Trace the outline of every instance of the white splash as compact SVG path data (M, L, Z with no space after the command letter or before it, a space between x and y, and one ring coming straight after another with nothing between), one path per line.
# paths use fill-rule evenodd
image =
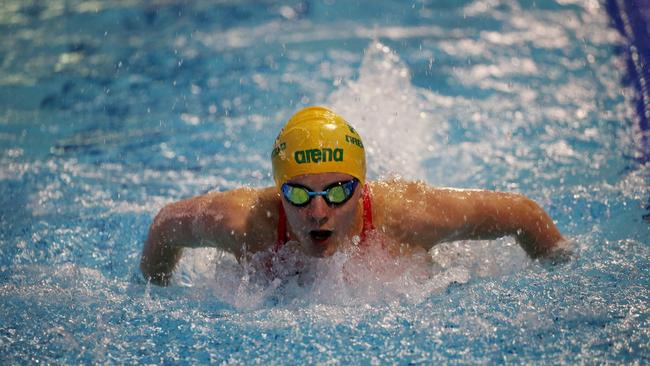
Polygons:
M374 41L365 51L358 80L348 82L330 96L330 106L347 119L359 132L363 139L366 149L368 164L368 176L372 178L396 174L412 179L423 179L427 176L422 171L423 152L437 147L446 128L446 124L436 118L432 112L434 105L429 101L436 98L429 92L411 85L409 70L396 53L380 42Z
M207 292L218 299L238 309L257 309L278 305L293 308L302 308L315 305L360 306L367 304L389 304L395 301L420 304L433 294L438 293L452 283L466 283L470 277L469 270L459 267L443 268L431 262L428 252L418 256L397 258L388 254L378 239L369 239L370 245L362 250L339 251L329 258L314 258L303 255L296 246L288 243L275 255L269 252L259 253L245 263L237 263L232 256L220 254L213 250L211 254L205 249L187 251L173 279L177 285L196 287L198 292Z

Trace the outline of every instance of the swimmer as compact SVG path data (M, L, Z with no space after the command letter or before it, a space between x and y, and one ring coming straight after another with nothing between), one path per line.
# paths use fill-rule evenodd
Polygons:
M354 128L335 112L323 107L308 107L299 111L289 120L276 138L271 154L273 176L276 186L261 189L241 188L224 192L214 192L173 203L162 208L153 221L144 245L140 266L145 279L162 286L168 283L185 247L215 247L230 253L240 260L262 251L277 251L290 240L298 243L298 247L306 256L329 257L338 251L366 245L368 235L383 237L387 252L395 256L427 251L439 243L460 240L493 239L511 234L531 258L541 258L549 255L564 240L549 215L532 200L520 194L480 190L437 188L422 183L394 179L386 181L367 182L365 153L362 139Z

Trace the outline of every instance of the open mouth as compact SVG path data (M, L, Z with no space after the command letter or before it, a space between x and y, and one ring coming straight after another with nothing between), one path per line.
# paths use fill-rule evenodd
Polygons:
M315 241L321 242L326 240L332 235L332 231L328 230L314 230L309 233L312 239Z

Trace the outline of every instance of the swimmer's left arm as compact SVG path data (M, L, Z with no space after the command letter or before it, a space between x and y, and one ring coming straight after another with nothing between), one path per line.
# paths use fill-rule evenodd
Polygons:
M429 187L421 183L403 183L401 195L408 204L401 203L400 207L406 207L397 214L393 212L387 222L393 221L392 229L399 233L397 239L419 245L429 249L437 243L458 240L473 240L492 239L509 235L513 235L531 258L543 257L548 254L564 239L548 214L532 200L520 194L479 190L438 189ZM399 206L394 202L393 208Z
M557 244L564 239L550 217L538 204L523 195L511 193L476 190L442 190L437 193L437 200L443 200L441 204L447 206L448 211L453 212L451 217L456 217L457 228L451 234L451 240L472 240L491 239L509 235L513 235L521 246L531 258L538 258L550 254Z
M473 204L466 226L468 239L488 239L508 235L512 235L531 258L540 258L549 255L564 239L551 218L537 203L524 195L512 193L487 191L471 191L469 195Z

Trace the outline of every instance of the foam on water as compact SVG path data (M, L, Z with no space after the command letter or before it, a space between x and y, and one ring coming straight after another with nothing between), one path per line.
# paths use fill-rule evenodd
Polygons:
M181 268L179 277L175 280L178 285L191 286L212 293L219 299L239 309L258 309L277 307L296 309L324 304L332 306L356 306L368 304L387 304L396 301L405 301L409 303L420 303L433 293L437 293L452 283L466 283L469 278L468 270L461 266L448 266L444 269L431 263L425 255L409 258L392 258L373 239L369 239L370 245L374 245L371 250L338 253L326 259L316 259L304 256L289 243L277 254L281 258L270 273L266 272L264 265L272 253L262 253L248 263L241 265L227 255L216 260L206 258L206 250L196 250L184 260L186 266Z

